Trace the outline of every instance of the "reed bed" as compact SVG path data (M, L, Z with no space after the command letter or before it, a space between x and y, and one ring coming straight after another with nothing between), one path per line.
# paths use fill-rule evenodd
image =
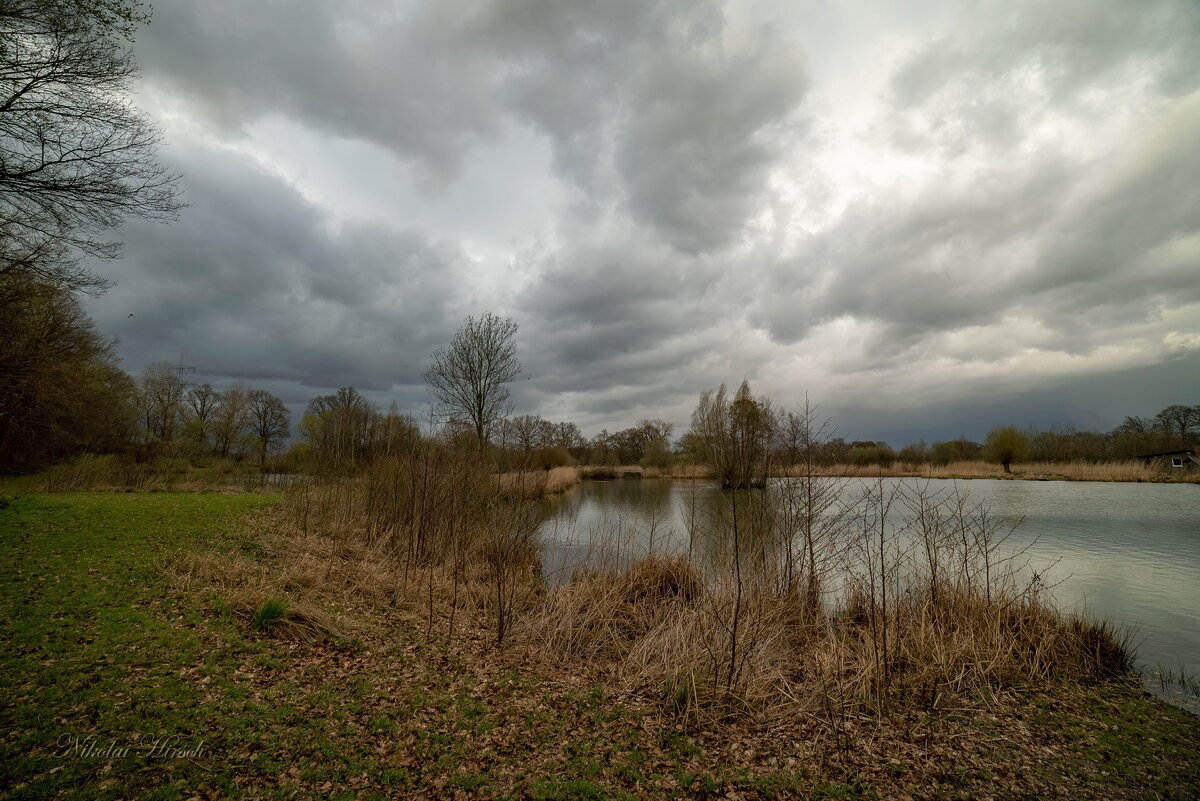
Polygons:
M627 473L635 473L644 478L661 479L711 479L714 475L711 469L703 465L681 463L670 467L631 465L591 465L580 468L582 479L601 480L614 479Z
M180 483L182 477L179 471L148 464L141 464L125 460L115 455L98 455L85 453L51 467L41 477L37 484L39 490L49 492L63 492L107 489L168 490Z
M499 474L496 479L503 494L528 499L534 499L561 493L580 483L582 476L580 468L569 466L559 466L544 470L515 471Z
M910 589L894 598L885 617L862 606L830 610L814 604L803 593L741 592L729 583L707 588L702 582L664 580L658 593L639 594L631 591L652 572L679 568L660 561L638 561L626 573L591 576L554 590L539 611L522 622L521 633L551 653L605 666L631 686L658 691L671 706L691 717L748 713L760 716L829 713L831 705L839 716L914 707L932 708L993 695L1006 688L1062 678L1091 679L1121 675L1130 669L1124 642L1103 624L1065 618L1042 599L1013 591L992 595L958 587L939 594L936 603L928 593ZM732 621L740 611L741 649L734 649Z
M999 464L981 461L958 461L944 465L895 463L887 468L878 465L864 466L838 464L822 470L830 474L846 476L935 478L939 479L968 478L1134 482L1196 481L1196 475L1166 473L1138 460L1101 462L1045 462L1018 464L1011 466L1012 473L1005 473ZM779 470L782 476L798 476L804 472L799 466Z
M667 468L651 467L644 468L644 476L648 478L691 479L713 479L715 475L709 466L693 464L677 464Z
M897 461L889 466L872 465L866 466L843 463L818 467L814 470L824 475L851 477L905 477L935 479L1006 479L1129 482L1195 482L1200 480L1195 474L1184 471L1165 471L1138 460L1091 462L1037 462L1012 465L1010 473L1005 473L1001 465L980 460L952 462L944 465L926 463L914 464ZM646 478L655 478L712 480L714 475L711 469L702 465L678 464L668 468L648 467L583 467L583 478L614 478L623 471L636 471ZM802 465L779 465L771 469L772 476L778 478L794 478L804 475L808 468Z

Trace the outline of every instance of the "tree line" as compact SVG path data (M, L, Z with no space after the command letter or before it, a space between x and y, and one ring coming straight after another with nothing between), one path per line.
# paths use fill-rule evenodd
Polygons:
M944 465L959 461L988 460L1010 464L1017 461L1041 462L1089 462L1122 461L1175 450L1190 450L1200 445L1200 405L1171 404L1150 417L1127 416L1110 431L1093 431L1067 426L1044 429L1001 426L992 428L985 443L974 442L964 437L928 444L922 440L895 450L883 442L832 440L824 445L822 459L827 463L846 463L860 465L929 464Z
M0 464L10 468L41 464L79 451L126 452L141 460L163 455L251 460L261 465L277 455L276 469L348 470L377 458L410 450L424 437L451 446L478 450L499 469L547 468L566 464L672 466L675 462L713 464L735 484L755 484L752 465L911 465L989 459L1000 463L1119 460L1196 444L1200 425L1200 406L1169 405L1152 417L1127 417L1111 431L994 429L983 444L964 438L892 448L885 443L834 437L809 404L788 410L752 393L746 382L732 395L723 388L702 394L689 430L673 442L674 425L661 419L644 419L629 428L585 437L577 423L509 413L506 382L493 382L490 403L471 406L443 403L423 434L416 420L392 407L384 412L351 386L310 399L297 429L297 441L284 453L292 433L291 416L281 397L239 381L223 389L186 381L180 368L167 362L151 363L136 380L118 368L111 341L100 334L71 291L19 271L0 279L0 306L10 338L0 355ZM510 340L517 328L509 321L501 321ZM481 325L469 317L464 330Z

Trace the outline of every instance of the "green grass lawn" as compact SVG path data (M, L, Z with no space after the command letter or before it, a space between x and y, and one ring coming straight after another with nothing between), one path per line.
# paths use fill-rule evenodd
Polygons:
M79 786L77 797L121 797L120 779L149 769L164 785L156 797L178 797L179 791L163 781L181 769L180 760L148 758L155 740L169 747L217 747L216 718L200 712L211 703L206 688L230 681L240 666L262 659L271 648L243 637L234 620L205 619L198 606L168 590L155 567L164 555L183 546L219 542L237 532L246 513L277 500L267 495L176 494L108 494L21 495L0 513L0 621L7 643L0 683L4 705L0 771L11 783L12 798L45 798ZM130 749L126 758L79 755L111 746Z
M203 592L181 590L158 568L180 548L223 552L232 560L261 560L258 532L266 524L256 513L276 500L270 495L155 493L23 494L0 511L0 628L3 638L0 788L10 798L307 798L469 797L562 799L706 797L783 798L994 797L1065 798L1193 798L1200 787L1200 723L1130 690L1112 687L1077 688L1059 698L1018 699L988 714L948 714L933 725L912 720L858 725L838 751L821 739L819 720L773 730L748 726L691 731L667 715L652 693L617 695L573 665L556 672L488 649L485 639L466 637L451 647L427 644L416 612L365 614L353 637L337 643L288 642L263 633Z

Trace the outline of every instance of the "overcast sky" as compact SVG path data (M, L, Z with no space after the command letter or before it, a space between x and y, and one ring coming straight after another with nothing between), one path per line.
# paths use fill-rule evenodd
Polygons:
M180 173L188 207L171 226L134 222L122 228L126 257L95 269L119 283L89 307L134 374L152 360L182 360L219 387L239 378L276 391L298 412L311 396L348 385L419 416L429 401L421 371L468 314L491 310L515 319L524 373L512 389L517 412L576 421L588 435L658 416L685 426L701 390L744 379L785 406L810 395L849 439L980 438L993 423L1113 427L1124 414L1152 414L1167 403L1200 403L1200 5L1192 0L999 0L995 2L710 2L706 0L563 0L284 2L159 0L134 49L144 72L137 101L165 131L162 161Z

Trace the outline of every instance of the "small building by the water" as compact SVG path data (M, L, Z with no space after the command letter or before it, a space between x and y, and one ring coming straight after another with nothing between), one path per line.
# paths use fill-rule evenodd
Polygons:
M1187 471L1200 471L1200 446L1190 449L1183 449L1143 455L1139 457L1147 466L1155 467L1164 471L1180 470Z

